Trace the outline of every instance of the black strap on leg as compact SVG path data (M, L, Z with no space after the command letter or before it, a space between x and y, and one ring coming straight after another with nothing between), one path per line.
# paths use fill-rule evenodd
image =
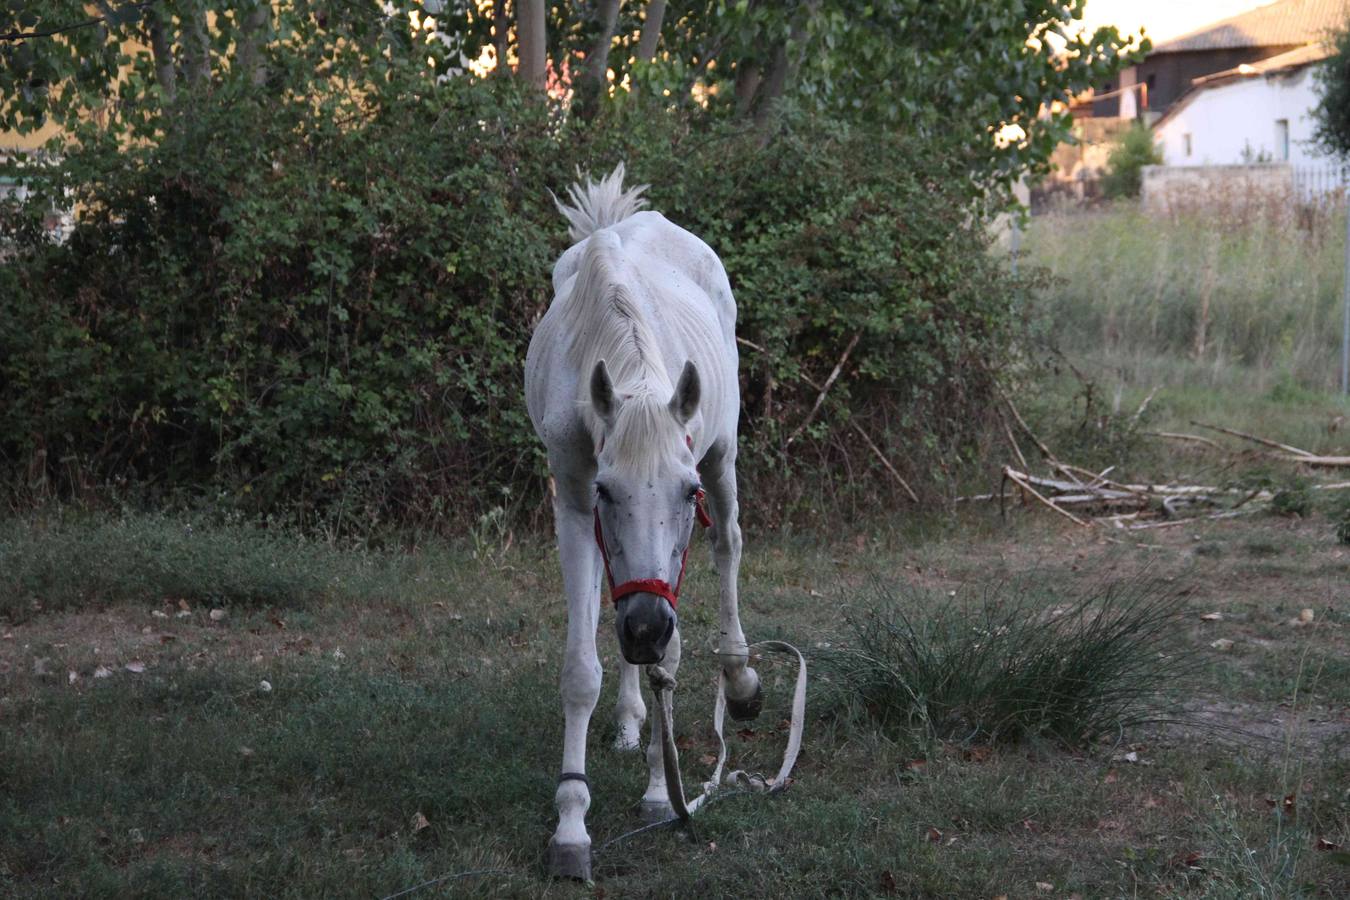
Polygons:
M590 787L588 779L584 774L575 772L565 772L560 775L558 780L560 784L567 781L574 780L583 783L589 791Z

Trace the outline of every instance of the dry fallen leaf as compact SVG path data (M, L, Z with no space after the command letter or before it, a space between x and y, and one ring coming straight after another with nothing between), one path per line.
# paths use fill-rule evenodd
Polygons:
M185 599L179 599L178 604L180 610L186 612L190 611L190 607L188 603Z
M1319 837L1316 842L1315 847L1317 851L1330 851L1340 849L1340 845L1329 840L1323 837Z
M412 825L414 834L429 827L430 823L422 812L418 811L414 816L412 820Z
M1035 884L1037 890L1041 892L1050 892L1054 890L1053 884L1045 882L1039 882L1038 880Z
M162 618L167 619L168 615L164 612L160 610L153 610L151 614L156 618Z
M68 684L75 684L79 677L79 674L75 671L72 670L68 672Z
M1199 616L1202 621L1222 621L1224 617L1221 612L1216 611Z
M226 618L227 612L221 608L215 608L210 611L209 618L213 621L219 622Z
M1112 769L1107 772L1104 780L1106 784L1113 784L1117 782L1118 778L1117 773L1115 769Z
M113 674L112 670L104 666L100 665L95 670L93 674L93 678L105 678L109 677Z
M926 833L926 839L932 843L940 843L943 838L943 833L935 827L930 827Z
M137 660L133 660L126 664L125 669L131 672L138 674L144 673L146 669L146 665L143 661Z
M1212 642L1210 646L1215 649L1221 651L1226 651L1232 648L1234 641L1230 639L1219 639Z
M1305 624L1314 622L1315 615L1314 610L1310 608L1305 608L1301 610L1298 619Z
M259 690L264 693L268 693L272 691L272 686L270 682L266 680L261 680L258 686Z
M923 758L916 758L906 763L906 768L911 771L916 772L922 772L926 770L927 761Z

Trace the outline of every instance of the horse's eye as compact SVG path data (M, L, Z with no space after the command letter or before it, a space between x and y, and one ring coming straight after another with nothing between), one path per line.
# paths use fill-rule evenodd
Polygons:
M597 496L602 500L606 502L611 502L612 500L611 496L606 486L598 482L595 485Z

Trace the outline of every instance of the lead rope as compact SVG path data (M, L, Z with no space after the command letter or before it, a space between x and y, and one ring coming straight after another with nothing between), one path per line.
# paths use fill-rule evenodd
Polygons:
M680 773L673 718L673 690L676 685L675 678L657 664L646 666L649 682L661 716L663 736L662 755L668 795L672 808L678 819L687 822L698 809L715 794L723 782L722 773L727 757L727 748L723 734L726 704L725 691L725 674L719 674L713 724L719 747L718 756L711 778L703 784L702 793L686 802ZM788 741L779 771L773 778L766 778L763 774L734 770L725 776L726 785L757 793L775 793L785 788L800 751L803 731L807 680L807 667L803 656L797 648L783 641L770 640L751 645L748 650L778 650L794 654L798 661L798 671L792 704Z

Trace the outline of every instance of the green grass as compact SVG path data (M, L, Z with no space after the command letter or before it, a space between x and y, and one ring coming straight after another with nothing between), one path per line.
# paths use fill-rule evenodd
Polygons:
M1133 726L1075 753L1036 740L988 748L876 721L830 698L846 685L828 667L814 666L806 741L793 788L779 797L733 797L708 808L691 830L645 832L597 853L594 889L542 877L562 728L556 685L564 620L552 547L532 540L479 557L451 546L374 552L288 544L274 532L231 529L239 554L328 554L318 573L370 573L361 592L327 589L232 601L222 621L192 602L188 616L134 570L141 556L109 556L102 577L135 590L84 596L0 623L0 894L7 896L382 896L447 874L491 869L411 896L825 896L1035 897L1038 882L1053 884L1052 896L1235 896L1269 883L1288 896L1338 895L1350 885L1350 869L1315 841L1350 841L1350 762L1342 755L1347 651L1344 613L1321 610L1316 628L1292 628L1282 623L1348 581L1350 560L1309 521L1269 519L1222 524L1205 533L1216 552L1196 555L1190 534L1162 532L1157 548L1087 542L1034 513L1015 510L1008 524L978 510L928 538L910 532L826 541L749 532L741 608L752 639L782 635L820 657L851 639L841 612L862 607L879 572L911 585L906 612L919 627L995 583L1021 580L1028 612L1093 594L1093 585L1135 579L1142 568L1185 595L1192 611L1222 608L1224 621L1177 620L1172 636L1201 666L1193 707L1204 727ZM715 581L702 551L693 559L682 612L687 647L677 708L686 783L698 783L710 751ZM640 757L610 751L614 648L608 618L600 628L607 683L592 726L588 766L594 788L589 824L597 848L634 828L646 769ZM782 750L793 669L770 658L760 664L768 699L762 719L730 738L734 766L772 771ZM1265 799L1294 792L1299 808L1276 827ZM87 528L171 528L174 518L132 519ZM1288 563L1288 570L1265 582L1242 567ZM30 540L59 542L84 531L35 530ZM1210 649L1217 636L1236 640L1231 652ZM1199 852L1203 871L1176 863ZM1222 702L1225 719L1204 712Z
M1119 203L1097 212L1052 214L1036 217L1027 233L1026 248L1031 260L1048 268L1058 283L1046 294L1048 320L1054 323L1055 337L1066 350L1102 355L1128 365L1133 358L1164 359L1176 375L1188 370L1203 386L1210 374L1238 366L1256 374L1257 393L1265 393L1283 378L1313 391L1330 392L1337 383L1344 257L1343 218L1324 213L1296 221L1258 216L1192 215L1171 218L1146 214L1134 203Z

